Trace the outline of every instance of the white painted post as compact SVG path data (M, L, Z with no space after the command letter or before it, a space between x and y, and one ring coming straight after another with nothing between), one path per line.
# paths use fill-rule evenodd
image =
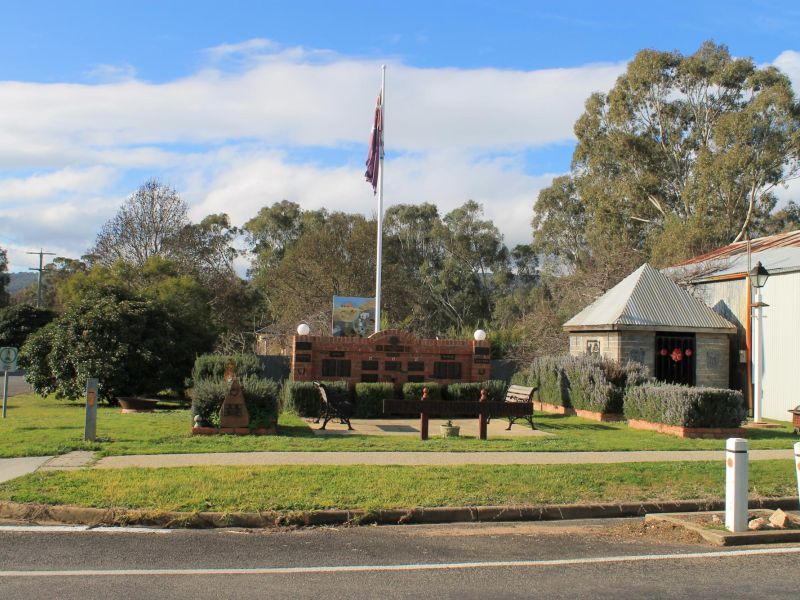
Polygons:
M800 496L800 442L794 444L794 450L796 470L798 491L798 496Z
M740 438L729 438L726 443L726 500L725 525L728 530L734 532L742 532L748 530L748 440Z
M756 314L753 322L752 343L753 347L752 356L753 380L754 391L753 408L753 419L754 423L762 423L762 409L763 393L762 382L763 372L762 361L763 357L762 350L763 345L762 341L763 331L761 290L758 287L755 292L755 300Z

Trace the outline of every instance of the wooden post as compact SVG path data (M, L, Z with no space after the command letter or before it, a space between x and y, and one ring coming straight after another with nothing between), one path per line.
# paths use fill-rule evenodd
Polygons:
M428 439L428 416L426 407L423 405L420 417L420 436L423 441ZM423 403L428 400L428 390L426 386L423 390L421 399Z
M479 418L479 436L481 440L487 440L487 416L486 411L487 393L485 389L481 389L480 395L480 399L481 407L478 418Z

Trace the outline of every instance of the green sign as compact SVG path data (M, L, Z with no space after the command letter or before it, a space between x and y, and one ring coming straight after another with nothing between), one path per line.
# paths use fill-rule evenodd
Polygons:
M0 350L0 371L17 371L17 363L18 349L14 347L2 347Z

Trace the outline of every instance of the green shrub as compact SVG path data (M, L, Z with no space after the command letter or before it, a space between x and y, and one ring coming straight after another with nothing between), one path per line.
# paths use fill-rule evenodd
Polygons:
M588 355L577 356L565 355L552 357L544 357L534 360L531 366L528 379L530 385L539 388L538 393L541 400L551 404L602 413L622 413L625 388L638 386L650 380L644 365L631 362L621 365L610 359Z
M726 428L739 427L746 417L742 393L734 390L662 384L648 384L640 386L629 387L626 392L624 413L626 418L687 427Z
M204 354L196 357L192 373L192 378L195 382L201 380L223 380L227 366L232 360L235 365L236 369L236 374L240 379L244 377L262 377L262 371L261 363L256 355L252 354L224 355L216 354Z
M513 385L519 385L529 387L536 387L530 383L531 376L530 375L530 370L522 370L516 372L512 377L510 383Z
M29 336L51 322L57 316L54 311L38 308L25 304L18 304L0 310L0 346L9 346L21 348Z
M454 383L448 384L444 390L443 395L446 400L459 401L477 401L480 396L480 391L483 387L481 383L477 382L470 382L468 383Z
M403 399L412 400L421 400L423 388L428 388L428 400L442 400L442 389L438 383L434 382L425 382L423 383L405 383L402 388L402 393Z
M448 400L458 401L465 400L479 401L480 397L480 391L484 388L487 392L487 401L504 401L507 388L506 383L498 379L481 382L463 383L449 384L446 389L446 396Z
M490 401L504 401L508 386L503 380L489 380L482 383L481 385L487 392L487 399Z
M271 426L277 421L280 385L276 381L255 377L242 377L240 379L247 409L250 419L250 427L254 429ZM192 394L192 416L199 415L204 425L219 426L219 412L225 397L230 389L230 382L220 379L200 379L195 382Z
M196 348L178 329L178 324L163 306L150 300L128 299L110 294L105 296L89 295L69 305L63 314L28 337L20 353L19 365L30 374L29 380L38 394L55 393L56 397L76 400L84 397L87 377L99 379L99 398L112 403L119 397L156 394L166 389L182 391L185 377L191 366Z
M374 418L383 415L383 400L395 398L393 383L357 383L355 386L355 417L360 418Z
M319 416L320 404L320 399L319 392L312 382L307 382L287 381L283 388L283 410L297 415L303 417L308 417L315 418ZM341 381L327 381L323 383L331 390L348 393L348 389L347 382Z
M570 407L563 367L564 360L571 357L560 356L556 357L547 356L535 359L531 365L528 377L528 386L538 388L538 396L541 401L558 406Z

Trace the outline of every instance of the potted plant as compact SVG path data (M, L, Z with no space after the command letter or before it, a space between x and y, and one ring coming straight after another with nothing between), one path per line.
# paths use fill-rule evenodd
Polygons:
M458 437L460 430L460 426L454 425L450 419L444 424L440 426L440 431L441 435L445 438L452 437Z

